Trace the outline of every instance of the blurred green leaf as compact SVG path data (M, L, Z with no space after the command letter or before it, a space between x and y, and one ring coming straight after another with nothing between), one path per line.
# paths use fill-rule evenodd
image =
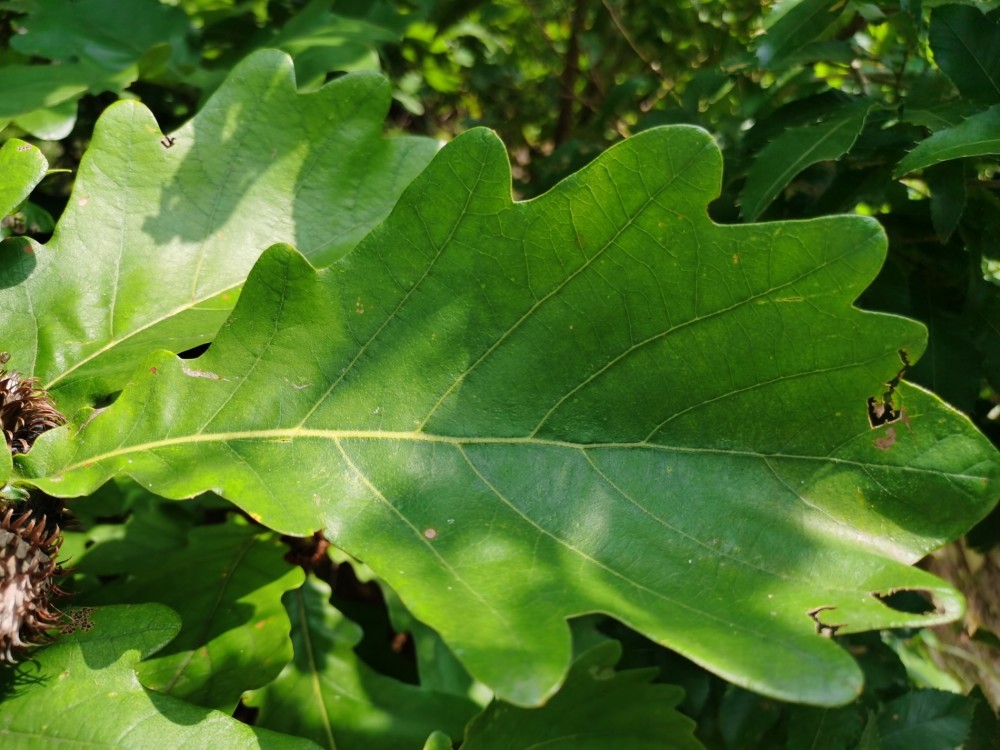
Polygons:
M734 685L726 685L719 707L718 730L727 747L734 750L738 748L768 748L768 743L764 740L783 717L772 701Z
M864 730L858 743L855 745L854 750L882 750L882 746L880 741L878 723L875 713L870 713L865 724Z
M120 0L74 0L68 3L63 0L33 0L28 13L19 19L20 32L11 39L11 46L25 55L59 61L80 60L88 61L111 72L117 72L136 65L147 49L165 42L180 50L184 46L189 27L187 16L179 9L155 0L128 0L128 12L124 12Z
M353 649L361 639L361 629L329 604L330 590L329 585L310 577L302 587L285 595L284 601L291 619L295 658L274 681L261 689L251 692L245 702L259 709L257 724L264 727L301 734L324 746L341 750L393 750L404 747L418 747L434 730L442 730L454 738L459 736L464 724L479 708L469 700L402 683L374 672L358 658Z
M988 15L977 8L966 4L953 4L934 8L931 13L929 40L935 61L941 69L955 84L964 97L978 102L990 104L1000 102L1000 23L996 14Z
M933 690L921 690L908 693L884 705L878 716L878 727L882 750L936 750L959 748L965 740L970 730L975 704L963 695Z
M327 74L338 71L379 70L378 44L397 41L400 35L396 32L361 19L349 18L331 12L329 0L313 0L291 18L269 44L285 51L294 57L297 77L303 89L309 89L323 83Z
M505 748L533 749L604 750L611 745L622 750L696 750L704 747L694 736L695 723L675 709L683 697L683 691L674 685L650 684L657 670L615 671L614 666L621 658L621 647L617 642L609 641L591 648L575 660L561 689L540 708L526 709L495 701L469 724L461 750L499 750Z
M780 64L790 55L814 40L826 31L842 15L845 5L844 0L785 0L772 13L766 24L766 33L757 41L756 52L758 61L762 69Z
M47 108L42 108L17 116L15 124L36 137L45 140L59 140L69 136L76 122L77 112L77 103L72 100L67 100Z
M167 647L138 666L141 683L159 693L171 695L199 705L231 713L245 690L263 686L274 678L293 656L288 636L290 624L280 598L285 592L302 584L302 569L291 567L282 557L288 549L244 523L221 524L194 528L186 536L186 544L176 545L155 555L155 564L138 569L119 585L106 584L82 599L87 604L157 602L168 606L182 616L183 628Z
M0 68L0 118L9 119L27 117L29 125L32 121L31 114L40 109L55 109L62 111L75 106L75 100L86 91L122 90L135 80L136 71L133 67L111 73L88 61L63 63L56 65L7 65Z
M864 725L864 718L857 705L853 705L842 708L829 709L794 706L790 712L786 746L787 750L800 750L805 747L811 750L848 750L854 748L862 736Z
M977 686L970 694L969 698L974 702L974 711L969 733L963 745L963 750L998 750L1000 746L1000 719L981 689Z
M446 734L439 731L434 731L428 738L423 747L423 750L453 750L454 746L451 738Z
M936 235L941 243L946 244L958 225L967 204L965 165L955 160L941 163L928 168L925 173L925 179L931 191L931 215Z
M83 93L121 92L139 77L139 64L148 50L156 46L166 46L175 65L193 60L187 50L187 38L191 30L186 15L180 10L154 0L129 0L127 13L118 0L34 0L24 7L25 14L17 18L17 33L11 37L10 46L27 57L46 62L42 64L11 64L0 66L0 116L15 120L17 125L39 138L57 140L69 135L76 121L78 99Z

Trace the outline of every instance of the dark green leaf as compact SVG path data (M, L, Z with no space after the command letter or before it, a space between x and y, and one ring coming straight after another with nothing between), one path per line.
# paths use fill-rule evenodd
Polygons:
M875 713L870 713L865 724L864 730L858 743L853 750L883 750L879 736L878 722Z
M128 13L123 13L120 0L74 0L68 3L63 0L34 0L29 13L18 21L24 30L11 38L11 46L26 55L60 61L85 60L112 72L123 70L136 64L146 50L157 44L168 42L179 48L183 47L189 31L189 22L182 9L151 0L129 0Z
M781 719L780 706L772 701L733 685L728 685L720 705L718 724L719 733L725 741L726 747L734 750L746 748L769 748L768 743L764 739Z
M341 750L394 750L405 747L418 747L434 730L442 730L454 737L458 737L464 724L479 708L469 700L408 685L378 674L358 659L352 648L361 640L361 629L329 604L330 590L326 584L310 577L302 587L285 595L284 601L291 619L295 658L276 679L265 687L249 694L246 704L259 708L257 725L308 737L325 747Z
M959 223L966 204L965 169L963 163L956 161L949 161L926 169L925 178L931 191L931 217L938 239L942 244L946 244Z
M976 101L990 104L1000 102L1000 25L995 14L990 17L971 5L953 4L932 9L929 39L936 63L955 84L964 97Z
M140 573L157 567L162 557L174 550L185 546L194 521L179 514L177 503L169 503L126 481L107 484L94 494L71 503L70 507L74 512L81 503L87 506L96 501L98 511L104 506L109 506L111 511L108 515L117 515L131 508L131 515L124 523L98 524L89 527L86 532L66 532L70 535L76 533L86 537L86 550L74 560L73 569L82 574L98 577ZM86 512L81 516L86 523L90 514Z
M854 748L862 735L864 726L864 716L856 704L842 708L830 709L803 707L793 707L790 712L786 748L790 750L800 750L805 747L811 750L848 750Z
M821 35L839 18L843 11L845 4L843 0L790 0L781 5L786 11L779 17L769 19L766 32L760 39L757 45L757 57L761 67L767 68L782 63L784 59Z
M288 247L273 247L257 264L238 307L207 353L193 362L162 354L149 359L116 403L74 428L47 432L17 466L48 492L80 495L122 472L170 498L212 490L237 502L268 527L304 535L323 526L332 542L364 561L397 592L413 615L437 631L472 674L513 704L535 705L556 691L571 660L566 617L603 611L737 683L774 696L818 704L846 703L860 691L860 671L846 651L819 634L925 624L957 618L962 599L951 587L909 565L986 515L996 498L997 454L964 417L916 386L886 386L925 349L923 326L898 317L861 312L851 304L878 270L886 249L878 224L861 217L743 226L716 226L705 213L720 181L721 156L705 131L680 127L647 131L622 143L541 198L515 205L502 143L481 129L452 141L407 191L388 220L342 261L319 273ZM908 587L928 591L938 609L920 616L889 609L873 594ZM904 409L897 421L871 429L869 398Z
M421 685L431 690L458 695L469 695L473 684L472 678L436 632L412 616L392 589L383 584L382 589L385 596L393 627L396 631L408 633L413 640Z
M839 158L851 148L863 128L868 109L868 105L855 105L846 109L843 114L816 125L788 129L778 136L760 152L749 172L741 198L743 217L750 221L755 220L793 178L805 168L819 162Z
M964 696L935 690L922 690L912 692L888 703L883 707L878 717L878 726L882 750L949 750L960 747L969 733L975 704Z
M1000 153L1000 103L987 110L971 116L955 127L940 130L918 144L896 167L895 174L899 176L949 160Z
M469 724L461 750L530 750L543 748L557 750L605 750L611 746L625 750L696 750L703 747L693 736L694 722L677 711L676 707L683 697L683 691L674 685L649 684L656 670L633 670L617 672L614 668L622 653L618 642L609 641L589 649L574 662L563 686L544 706L534 709L519 708L496 700Z
M1000 750L1000 718L994 710L980 687L976 687L968 696L974 703L974 710L969 734L963 746L963 750Z

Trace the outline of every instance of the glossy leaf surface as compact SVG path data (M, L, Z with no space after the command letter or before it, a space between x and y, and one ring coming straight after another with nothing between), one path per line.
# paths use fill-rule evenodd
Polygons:
M943 162L955 159L1000 153L1000 103L984 111L971 116L958 125L938 131L919 143L898 165L895 171L898 176Z
M968 528L996 502L997 454L966 419L929 394L899 381L925 348L923 326L898 317L860 311L851 304L881 265L886 243L876 222L860 217L742 226L716 226L704 211L721 181L721 155L703 130L680 127L650 130L619 145L539 199L515 205L510 198L510 170L501 144L486 131L473 131L449 144L406 192L389 219L342 261L319 273L291 248L275 246L257 263L238 306L207 354L191 362L163 354L150 358L116 403L75 427L48 432L16 466L47 492L70 496L89 492L113 475L125 472L156 492L179 499L212 488L276 530L305 535L318 528L388 582L415 616L438 631L472 675L514 704L535 705L556 691L570 663L569 616L603 611L742 686L803 702L833 705L854 698L862 676L848 653L821 634L947 621L961 613L961 596L909 563ZM920 616L891 610L876 596L903 587L928 591L936 611Z

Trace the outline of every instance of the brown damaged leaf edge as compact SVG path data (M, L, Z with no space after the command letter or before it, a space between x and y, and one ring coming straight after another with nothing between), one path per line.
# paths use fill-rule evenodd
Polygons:
M880 591L870 591L870 595L888 608L907 614L936 615L943 615L946 609L930 589L901 587ZM907 595L910 595L908 603L904 604L900 601L900 597ZM917 602L920 606L914 606Z
M836 609L837 607L833 605L822 605L807 611L807 615L813 620L815 628L815 632L827 638L831 638L836 635L837 631L846 625L846 623L832 624L825 624L820 619L820 614L825 611L831 611Z
M895 393L911 364L906 349L899 349L898 352L902 365L894 377L885 384L887 389L880 398L872 397L867 398L867 411L870 428L875 429L883 425L898 421L904 417L905 413L902 408L897 410L893 405L892 400ZM893 441L884 446L876 444L881 450L886 450L892 445Z

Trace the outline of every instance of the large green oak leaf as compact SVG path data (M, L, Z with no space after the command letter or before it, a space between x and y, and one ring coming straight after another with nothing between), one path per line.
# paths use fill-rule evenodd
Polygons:
M415 137L382 138L383 120L391 98L389 83L376 74L351 74L307 95L296 92L291 59L278 51L256 52L234 68L226 82L191 121L167 138L162 135L150 111L134 100L112 105L100 118L78 174L70 201L48 245L8 248L0 256L0 312L4 321L4 348L13 353L12 365L41 379L65 412L119 390L138 359L161 347L177 352L211 340L234 304L244 279L261 252L275 242L294 242L313 263L323 266L340 257L386 216L407 183L426 165L438 147L434 140Z
M721 154L704 130L674 126L645 132L615 147L537 200L514 203L504 146L488 131L475 130L453 141L408 188L389 217L344 259L317 273L293 248L275 245L258 261L236 308L205 356L185 362L165 352L147 359L114 405L77 415L75 425L48 432L15 465L22 478L63 497L84 494L122 472L165 497L185 498L209 489L235 501L268 527L300 535L322 527L332 542L367 564L396 591L415 617L434 628L473 675L511 704L536 705L555 693L571 662L569 616L602 611L741 686L784 699L817 704L847 703L859 693L863 676L850 655L825 634L944 622L962 613L960 594L910 563L968 528L990 510L997 495L998 455L964 416L901 378L925 348L925 328L912 320L858 310L851 303L878 272L887 247L877 222L856 216L742 226L717 226L705 212L721 181ZM881 598L897 589L920 589L934 599L933 611L918 616L890 609Z

